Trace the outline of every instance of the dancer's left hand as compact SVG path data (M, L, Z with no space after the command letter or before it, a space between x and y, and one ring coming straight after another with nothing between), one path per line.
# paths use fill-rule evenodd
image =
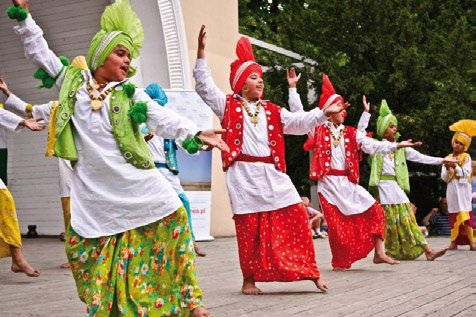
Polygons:
M296 73L295 69L294 67L290 69L286 69L287 80L289 85L289 88L296 88L297 84L297 83L301 77L302 74L300 72L297 76Z
M43 125L41 125L37 122L45 120L41 118L31 118L33 119L22 120L19 124L19 126L23 126L31 130L32 131L41 131L45 129L47 127Z
M413 147L419 147L423 144L422 143L421 141L415 142L412 141L412 139L407 139L409 140L399 142L397 145L397 148Z
M329 116L333 114L338 113L346 109L351 105L347 102L343 104L339 101L338 103L335 103L328 107L324 110L324 114L327 116Z
M368 113L370 109L370 103L367 103L366 97L364 94L362 100L363 101L364 109L364 111Z
M229 152L230 152L230 150L226 143L221 139L220 134L225 133L226 129L208 129L210 130L205 130L200 132L198 135L203 141L206 145L209 145L213 147L216 147L222 151Z

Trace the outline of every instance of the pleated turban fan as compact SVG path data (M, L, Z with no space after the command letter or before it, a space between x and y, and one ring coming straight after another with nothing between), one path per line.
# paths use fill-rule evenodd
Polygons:
M385 99L381 100L381 104L379 112L379 116L377 120L377 135L379 139L382 139L385 133L385 132L391 123L392 123L396 126L398 126L398 121L396 117L392 112L389 107ZM397 131L396 139L397 139L401 136L400 135Z
M236 48L236 52L237 58L230 66L231 70L230 75L230 84L232 89L234 93L238 94L241 92L243 85L248 77L251 73L255 72L262 76L262 69L260 65L254 61L255 59L251 44L248 38L241 37L237 43Z
M114 3L106 7L101 17L100 26L101 24L101 30L95 34L92 40L88 54L88 66L93 73L102 65L109 54L119 45L126 47L130 51L131 60L139 56L139 50L142 46L144 39L144 33L141 21L133 10L131 4L126 0L119 0ZM129 77L133 76L136 70L135 68L131 67L128 76Z
M455 132L455 133L452 139L453 144L456 140L460 142L464 145L464 151L467 151L471 143L471 138L476 135L476 120L463 119L465 120L460 120L449 127L450 130Z
M341 95L336 94L336 92L329 78L326 74L323 74L322 94L321 94L318 105L321 110L323 110L339 101L339 100L343 102L344 104L344 100Z

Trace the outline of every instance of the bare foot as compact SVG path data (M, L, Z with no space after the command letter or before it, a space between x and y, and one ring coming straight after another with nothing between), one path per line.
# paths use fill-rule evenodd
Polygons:
M328 285L321 279L323 278L318 278L314 280L314 282L318 289L325 293L328 289Z
M69 269L70 267L69 262L67 262L62 264L61 263L60 268Z
M476 251L476 243L471 243L470 246L470 251Z
M373 259L373 263L375 264L379 264L386 263L392 265L399 264L400 262L387 255L386 254L382 255L375 254Z
M457 244L455 242L451 242L449 246L448 245L447 250L457 250L458 248Z
M253 277L249 278L246 278L243 280L242 293L246 295L262 295L263 293L260 289L256 287Z
M22 272L26 274L27 276L32 277L37 277L41 274L40 273L39 271L34 269L30 266L28 262L24 261L20 262L12 262L11 270L16 273L20 273Z
M197 307L192 311L193 317L213 317L213 315L206 311L206 309L204 307L200 306L201 307Z
M339 267L333 267L333 271L342 272L348 270L349 270L349 268Z
M200 249L194 240L194 248L196 255L202 257L204 257L208 254L205 252L200 250Z
M446 253L447 249L445 248L437 250L432 249L428 249L428 252L425 252L426 257L428 261L432 261L439 257L444 255Z

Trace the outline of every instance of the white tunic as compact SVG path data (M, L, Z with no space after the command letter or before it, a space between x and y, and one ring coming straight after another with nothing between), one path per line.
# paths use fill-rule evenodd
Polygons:
M164 138L159 136L155 135L147 142L149 147L150 151L155 163L160 163L164 164L166 163L164 147ZM184 193L184 190L180 183L179 176L173 173L167 168L159 168L160 173L164 176L171 185L175 192L178 194Z
M59 197L70 197L71 190L72 174L72 169L71 164L69 161L58 158L59 180L59 191L60 189ZM24 117L26 116L26 107L27 103L12 93L5 102L5 108L18 114ZM49 121L49 117L50 109L53 103L54 102L48 102L50 103L39 105L35 105L33 108L33 114L35 118L39 118L44 113L48 115L44 120L47 124Z
M375 203L375 199L364 188L357 184L350 182L347 176L325 176L318 181L318 192L324 196L328 202L334 205L345 215L350 215L363 213ZM356 137L357 147L361 149L367 154L386 153L396 150L397 145L387 141L376 141L367 137L364 133L357 131ZM344 142L344 138L341 138L338 146L331 145L332 151L331 168L339 170L347 170L346 164ZM336 128L332 123L328 122L325 124L329 126L335 135L339 135L344 126L343 124ZM332 143L332 138L328 141Z
M288 175L276 169L274 165L260 162L246 162L236 161L226 172L226 182L233 214L243 214L276 210L301 202L300 197ZM226 100L226 95L218 89L213 80L205 59L197 59L194 71L194 77L196 81L195 89L200 96L211 108L221 121L224 115ZM242 107L244 115L242 153L250 156L265 157L271 155L267 133L267 121L264 111L260 111L258 124L254 126ZM328 119L319 108L309 112L292 113L283 108L281 112L281 120L285 134L294 134L298 135L305 134L313 127L322 123ZM257 102L247 103L252 113L256 111Z
M9 131L19 132L21 129L21 127L18 127L19 123L23 120L22 118L0 107L0 129L11 130ZM2 180L0 178L0 189L6 189L6 187Z
M109 115L109 107L110 94L103 102L103 107L95 111L90 106L91 101L84 82L77 92L74 112L71 121L75 128L74 139L78 154L78 160L74 167L71 194L71 225L78 234L84 237L91 238L116 234L154 222L172 213L183 205L170 185L157 169L142 170L127 163L121 154L115 140ZM136 89L133 102L146 101L148 105L147 115L148 119L146 123L149 128L165 138L183 138L192 137L200 130L194 123L153 102L143 90ZM22 38L26 56L33 64L46 70L50 75L55 76L63 66L48 46L42 35L42 31L33 20L30 14L25 21L19 23L15 30ZM89 70L83 70L83 77L92 84L92 76ZM49 117L48 108L44 113L34 112L35 117ZM60 86L64 78L64 72L55 83ZM111 82L105 89L121 83Z
M407 196L400 186L398 185L397 181L391 180L380 180L378 188L379 192L379 197L381 205L390 204L404 204L410 202ZM406 160L415 162L419 163L435 165L441 165L443 160L442 158L433 157L422 154L412 148L406 148ZM390 175L395 176L395 163L394 158L390 159L388 155L384 155L384 160L383 164L382 175Z
M462 167L458 165L456 166L455 171L456 175L460 177L460 180L453 179L447 186L446 196L448 204L448 209L449 213L457 213L463 211L472 211L472 190L470 182L468 180L468 176L471 175L471 158L469 154ZM447 183L449 174L447 169L445 165L442 165L441 178Z

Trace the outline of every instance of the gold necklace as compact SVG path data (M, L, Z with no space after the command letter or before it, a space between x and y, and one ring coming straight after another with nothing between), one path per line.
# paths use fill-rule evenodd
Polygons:
M101 83L100 85L94 77L92 78L93 82L93 87L97 90L101 89L107 86L107 83Z
M394 157L394 151L393 151L389 153L388 156L392 161Z
M254 114L252 114L250 109L248 105L247 105L245 101L241 101L242 104L246 112L251 119L251 121L256 127L256 125L259 121L259 117L258 116L261 108L262 106L260 101L257 106Z
M97 110L102 107L103 103L102 102L107 96L107 95L111 93L114 87L111 87L104 91L97 97L95 97L92 86L91 85L89 81L86 82L87 86L87 89L90 97L92 101L91 102L91 106L93 110Z
M333 140L333 144L335 148L336 147L340 144L340 139L342 138L343 134L343 129L341 130L339 135L337 136L335 136L335 135L329 126L328 125L328 129L330 133Z

